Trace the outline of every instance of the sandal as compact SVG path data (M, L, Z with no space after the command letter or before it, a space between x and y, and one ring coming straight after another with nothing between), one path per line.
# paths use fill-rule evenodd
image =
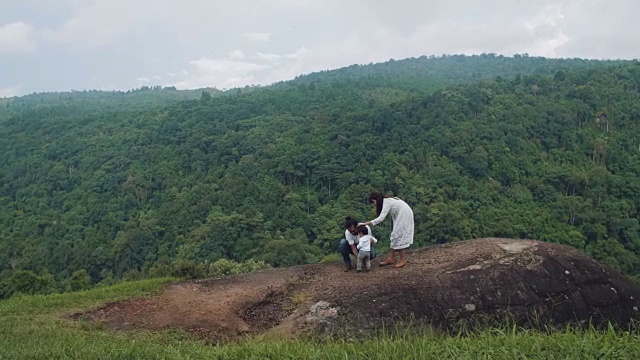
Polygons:
M406 265L406 260L401 260L394 266L396 268L400 268Z
M379 266L383 266L390 265L394 263L394 259L390 258L386 258L386 259L379 263Z

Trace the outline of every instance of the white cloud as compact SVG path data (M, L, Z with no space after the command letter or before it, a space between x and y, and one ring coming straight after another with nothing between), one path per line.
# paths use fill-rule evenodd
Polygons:
M297 59L298 55L299 54L295 52L293 53L285 54L284 58L285 57L287 59Z
M435 14L422 22L420 16L412 16L414 26L405 26L402 19L390 13L387 3L372 5L378 12L369 12L377 20L359 21L357 26L351 26L348 31L329 33L293 51L284 51L282 56L274 52L258 51L248 61L246 57L234 56L235 50L227 59L205 58L210 62L205 67L203 62L192 62L196 69L191 77L180 83L181 87L199 86L212 86L225 87L255 84L266 85L274 82L291 79L299 75L321 70L334 69L355 64L364 64L424 55L460 53L473 54L494 52L509 55L517 53L546 56L559 56L560 50L571 38L563 27L566 11L564 7L547 0L538 5L527 5L526 11L519 13L512 4L502 0L497 0L487 9L477 4L468 4L476 12L485 10L486 16L479 15L470 18L453 9L463 1L457 0L455 5L443 1L433 8ZM352 9L348 8L344 12L353 11L361 16L356 10L357 6Z
M141 83L149 83L150 81L150 79L145 77L140 77L135 80Z
M274 34L270 33L247 33L243 35L251 41L260 42L270 42L270 37Z
M21 84L16 86L4 88L0 88L0 98L5 98L17 96L21 94L20 90L22 89L23 85Z
M108 84L98 88L98 90L103 91L119 91L126 90L122 88L113 83L110 83Z
M229 58L233 60L241 60L245 58L244 54L241 50L237 49L235 49L229 54Z
M529 52L538 55L550 57L554 57L558 55L557 50L569 41L569 37L565 35L559 23L564 17L561 4L555 4L544 7L534 18L523 22L523 26L529 31L529 35L534 39L530 45Z
M232 73L247 72L251 72L268 68L268 66L248 62L225 59L220 60L205 58L201 58L201 59L190 61L191 64L195 65L197 70L201 71L225 73L226 72Z
M50 42L70 45L94 50L104 46L125 42L135 41L131 34L140 34L150 27L160 23L164 24L173 13L171 4L166 1L140 0L135 1L123 0L92 0L73 3L74 14L59 26L43 30L43 37Z
M157 81L162 80L162 77L157 75L155 75L150 78Z
M50 41L69 44L78 44L90 48L94 48L111 43L125 35L129 27L133 24L132 13L131 9L120 8L121 12L116 22L113 15L118 8L118 0L112 1L95 1L84 6L79 7L74 15L57 28L45 30L44 34L45 38Z
M4 3L23 2L18 0L0 1L0 13L3 18L24 20L10 25L0 24L0 67L4 84L24 83L23 92L47 89L93 88L112 83L120 87L140 86L143 78L152 83L177 83L181 88L207 86L227 87L271 83L315 71L421 55L494 52L509 55L526 52L533 55L598 58L640 58L640 23L636 20L640 10L639 0L539 0L535 1L493 0L396 0L353 0L346 2L335 0L182 0L46 0L41 7L37 0L22 0L30 5L12 6ZM17 62L6 54L35 53L32 61ZM87 80L96 75L101 79L95 82ZM154 79L153 74L162 75L163 79Z
M222 89L227 88L238 87L258 82L257 74L271 68L271 66L247 61L234 59L230 57L221 59L203 57L189 62L193 67L193 74L181 81L171 85L180 89L191 88L214 87Z
M269 61L273 61L277 60L281 58L281 56L276 54L270 53L266 53L258 52L256 55L258 59Z
M36 33L34 28L30 25L24 22L15 22L0 26L0 53L17 54L27 54L35 52L36 48L36 42L35 37Z
M311 49L306 47L301 47L294 52L284 56L285 61L278 67L274 69L261 80L260 85L267 85L280 81L292 79L299 75L308 73L319 70L340 67L339 63L333 66L321 66L326 63L328 55L322 47Z

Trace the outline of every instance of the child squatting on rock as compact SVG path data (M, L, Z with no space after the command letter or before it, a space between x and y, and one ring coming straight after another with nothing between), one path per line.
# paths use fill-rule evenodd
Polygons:
M365 261L366 267L366 271L369 271L371 268L371 262L370 258L372 241L374 243L378 242L376 238L368 234L368 230L366 226L357 226L357 231L359 239L357 247L358 251L357 264L357 272L361 272L363 260Z

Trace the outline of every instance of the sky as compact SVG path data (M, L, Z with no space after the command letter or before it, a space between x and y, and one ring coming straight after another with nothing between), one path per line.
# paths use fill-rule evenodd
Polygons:
M174 86L180 89L211 87L226 89L250 85L266 85L316 71L425 55L498 53L508 56L525 53L535 56L604 59L640 59L640 0L333 0L0 0L0 97L18 96L35 92L93 89L106 90L123 90L148 86Z

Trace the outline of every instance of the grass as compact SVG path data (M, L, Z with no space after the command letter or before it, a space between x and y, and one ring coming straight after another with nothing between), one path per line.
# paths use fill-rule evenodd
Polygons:
M301 292L296 292L292 294L291 299L293 306L297 308L299 306L303 304L309 300L309 294L303 291L299 291Z
M192 340L182 331L169 331L154 333L142 331L122 333L105 330L98 325L80 321L63 320L64 315L96 307L104 303L133 297L148 296L158 292L169 279L155 279L120 284L83 292L42 296L26 296L0 301L0 359L635 359L640 358L640 337L611 328L606 331L568 329L549 333L529 331L515 327L500 327L462 336L452 336L429 332L420 333L400 332L363 340L307 340L269 341L247 340L223 346L211 346Z

